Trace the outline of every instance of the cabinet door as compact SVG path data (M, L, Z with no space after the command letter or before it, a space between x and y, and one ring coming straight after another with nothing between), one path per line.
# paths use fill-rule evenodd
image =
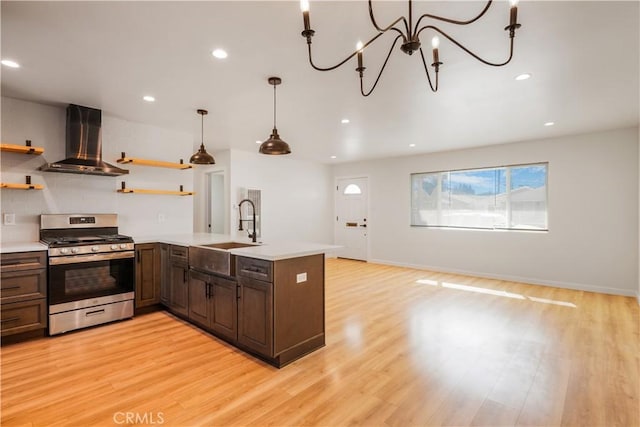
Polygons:
M169 308L176 313L184 316L188 316L189 291L188 282L188 269L187 265L179 263L172 263L170 267L170 273L171 277L170 290Z
M156 244L141 244L136 246L136 279L135 304L137 308L160 303L160 254Z
M42 298L46 298L46 269L37 269L33 270L29 270L5 272L1 273L0 286L0 303L7 303Z
M170 295L170 285L171 277L170 272L169 249L169 245L165 244L160 244L160 266L161 270L160 277L160 299L161 303L165 305L169 305Z
M0 328L2 337L19 333L46 328L48 320L46 306L46 299L41 299L4 304L0 305Z
M212 276L212 302L211 327L216 333L233 341L237 341L237 317L238 311L237 282Z
M212 278L208 275L191 270L189 272L189 299L188 312L189 320L208 328L210 325L210 302L211 282Z
M238 282L240 289L240 297L238 301L238 342L248 348L268 357L273 357L273 351L272 339L273 331L273 285L270 283L244 277L239 277Z

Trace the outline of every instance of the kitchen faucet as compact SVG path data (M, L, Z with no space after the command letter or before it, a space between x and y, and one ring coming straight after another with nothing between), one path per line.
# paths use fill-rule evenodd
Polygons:
M241 231L243 230L243 222L249 221L253 221L253 233L249 233L247 237L250 237L254 243L257 241L256 224L256 214L254 202L249 199L244 199L239 202L238 206L239 210L239 226L238 230ZM252 208L252 220L246 219L242 219L242 214L241 207L244 202L248 202Z

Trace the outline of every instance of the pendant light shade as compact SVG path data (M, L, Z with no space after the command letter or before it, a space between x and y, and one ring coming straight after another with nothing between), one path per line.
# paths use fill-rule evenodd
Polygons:
M203 131L203 127L204 115L208 115L208 111L203 109L198 109L197 113L201 115L201 119L202 123L201 128L202 132L201 134L202 136L200 148L198 150L190 159L190 163L195 164L215 164L214 157L208 154L204 146Z
M270 77L268 80L269 84L273 85L274 89L274 124L272 132L268 140L264 141L260 146L259 151L261 154L274 155L283 155L290 154L291 150L288 144L280 138L276 126L276 86L282 83L281 77Z

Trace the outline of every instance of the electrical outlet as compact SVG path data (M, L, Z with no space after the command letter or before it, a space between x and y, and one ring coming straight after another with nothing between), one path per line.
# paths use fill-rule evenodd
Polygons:
M8 226L11 225L15 225L15 214L13 213L5 213L3 217L3 223Z
M165 214L161 213L159 213L158 216L158 222L161 223L165 222L166 219Z
M307 273L305 272L296 275L296 283L302 283L307 281Z

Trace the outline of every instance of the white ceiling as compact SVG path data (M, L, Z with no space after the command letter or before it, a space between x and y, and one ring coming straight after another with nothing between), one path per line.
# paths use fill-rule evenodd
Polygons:
M442 39L440 50L440 90L434 94L428 88L419 56L394 52L375 92L368 99L360 96L355 59L333 72L318 72L309 67L302 30L302 17L297 1L121 2L18 2L1 1L2 59L11 58L21 63L21 69L2 68L2 95L57 105L74 103L102 109L106 114L133 121L192 132L195 144L201 141L199 107L210 110L205 120L204 140L209 152L226 149L257 150L256 140L266 140L272 128L272 89L266 78L275 74L284 80L278 88L278 127L281 137L292 146L293 157L327 163L455 149L639 125L639 3L635 1L522 1L519 6L519 23L514 60L503 68L484 66ZM314 30L314 60L321 65L332 65L353 49L356 41L376 35L368 20L366 1L311 1L311 23ZM507 55L508 2L499 0L478 23L467 26L438 25L485 58L498 61ZM434 13L460 19L469 19L484 7L482 2L415 2L413 14ZM366 81L370 86L394 36L386 35L365 51ZM406 1L374 2L378 23L383 25L406 12ZM209 53L218 46L227 50L230 56L221 62ZM534 77L519 83L513 78L526 71ZM421 36L429 58L431 34ZM158 99L152 105L141 100L148 93ZM542 126L547 120L557 123L552 127ZM351 119L348 125L341 124L341 118Z

